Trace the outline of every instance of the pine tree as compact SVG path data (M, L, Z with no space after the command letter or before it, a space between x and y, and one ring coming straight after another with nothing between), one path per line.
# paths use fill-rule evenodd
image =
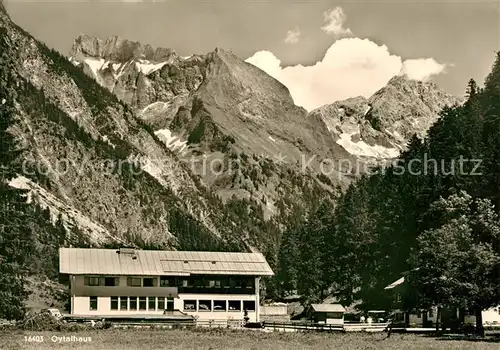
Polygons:
M479 92L479 88L477 85L477 84L474 79L471 78L468 83L466 91L466 98L468 101L472 100L476 97Z
M298 236L300 227L294 227L293 229L289 229L287 232L283 233L283 237L278 255L278 271L276 277L278 281L280 292L283 295L289 292L296 291L297 287L299 255L299 238Z
M9 44L5 28L0 28L0 261L0 296L0 318L9 319L22 319L26 311L25 302L28 295L25 285L25 277L27 273L27 265L34 248L30 231L26 224L29 212L26 202L25 191L10 186L9 182L20 173L20 165L18 161L19 151L14 138L8 130L13 123L15 91L13 89L15 79L10 69Z

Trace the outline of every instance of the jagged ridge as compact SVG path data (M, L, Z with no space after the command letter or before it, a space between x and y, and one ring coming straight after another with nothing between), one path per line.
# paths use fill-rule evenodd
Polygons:
M440 111L446 106L451 106L461 102L461 100L443 91L435 83L411 80L401 75L392 78L387 85L376 92L370 98L358 97L341 101L314 110L309 114L320 116L328 126L330 131L341 145L353 154L362 157L385 159L398 157L400 150L405 149L410 138L415 134L421 138L425 137L430 126L438 119Z

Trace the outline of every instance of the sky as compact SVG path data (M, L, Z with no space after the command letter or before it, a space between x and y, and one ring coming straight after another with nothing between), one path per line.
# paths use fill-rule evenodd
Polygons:
M386 84L391 77L398 74L406 74L409 78L421 80L433 79L441 88L455 95L463 95L468 80L474 77L481 85L491 68L496 51L500 51L500 0L357 0L347 1L319 0L67 0L4 0L8 11L13 20L37 38L64 54L68 54L75 37L82 33L103 38L114 35L155 46L173 48L182 56L207 53L218 47L226 49L264 70L288 87L295 102L309 110L334 101L362 95L367 97Z

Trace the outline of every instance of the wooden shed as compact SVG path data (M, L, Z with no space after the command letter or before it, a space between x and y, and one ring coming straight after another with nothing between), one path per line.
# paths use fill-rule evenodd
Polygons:
M341 304L335 303L337 304L312 304L308 310L308 319L315 321L313 322L328 324L344 324L344 318L345 308Z

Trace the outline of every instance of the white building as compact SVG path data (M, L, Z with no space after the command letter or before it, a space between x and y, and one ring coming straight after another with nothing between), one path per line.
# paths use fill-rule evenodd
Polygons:
M272 276L273 272L261 253L190 252L184 251L155 251L124 249L97 249L61 248L59 252L60 273L69 276L71 299L71 314L77 316L154 315L181 313L196 316L201 320L242 320L246 309L250 322L259 322L259 282L261 276Z

